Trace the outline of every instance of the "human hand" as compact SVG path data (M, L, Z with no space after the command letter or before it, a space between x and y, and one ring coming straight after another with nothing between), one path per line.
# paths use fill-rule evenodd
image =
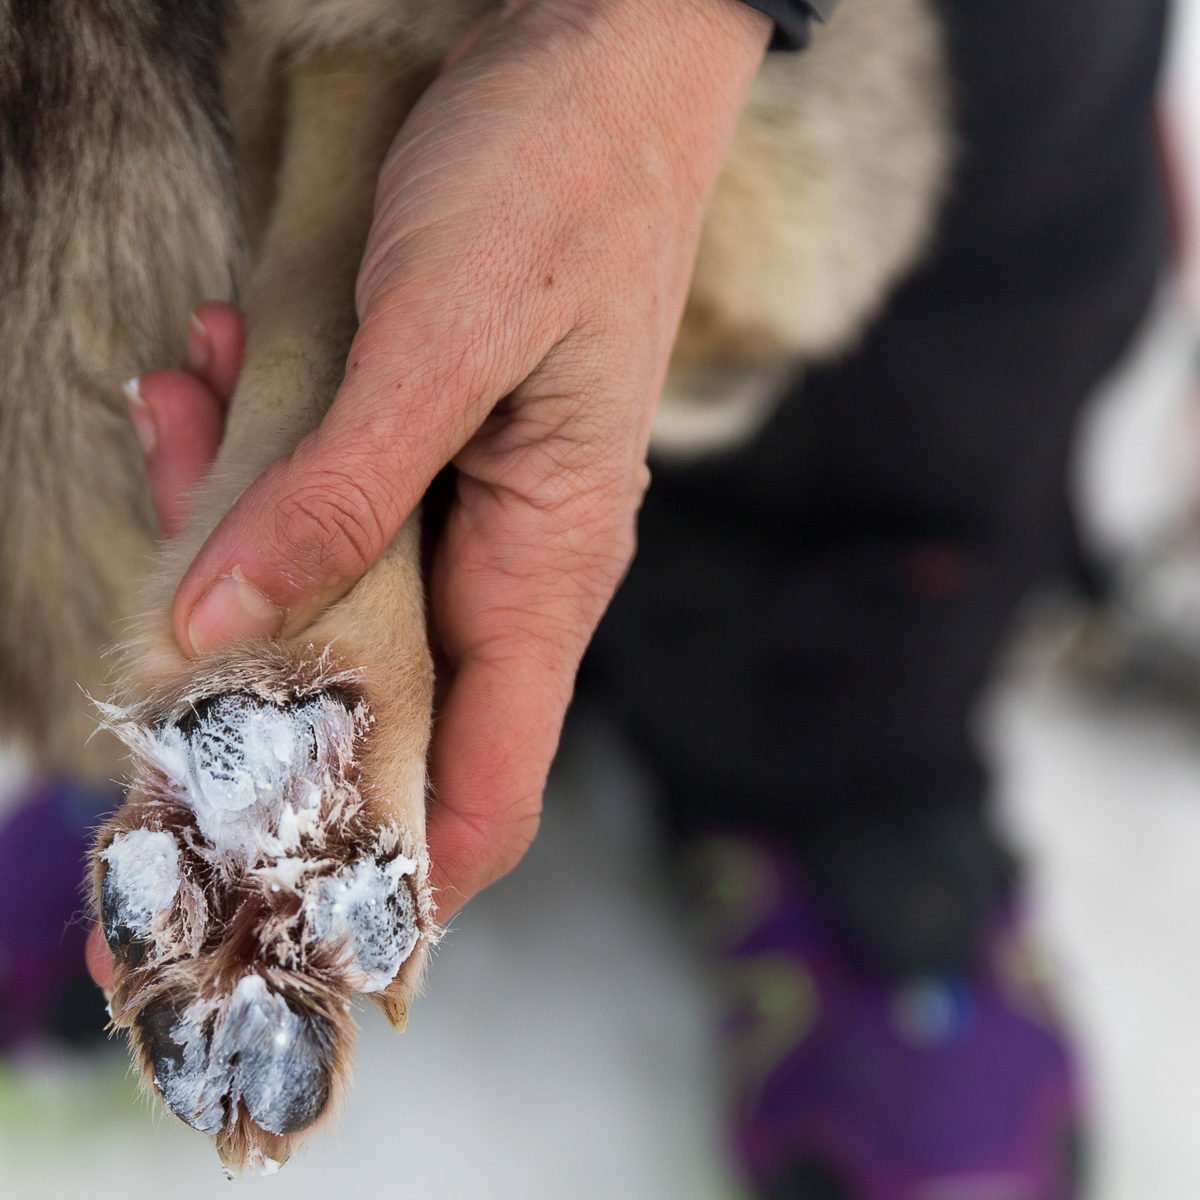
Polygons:
M635 516L647 479L644 461L650 422L684 301L705 205L769 33L769 21L734 0L704 0L681 10L676 0L527 0L508 4L473 31L406 121L384 166L357 293L360 324L340 391L321 426L252 485L209 538L179 588L173 608L174 632L186 652L196 655L242 637L297 633L371 566L446 462L457 469L456 495L438 546L430 580L431 623L448 672L429 762L437 798L427 826L441 916L515 865L535 834L546 775L583 651L633 552ZM179 465L167 440L158 451L164 479ZM238 606L234 569L252 585L250 605Z

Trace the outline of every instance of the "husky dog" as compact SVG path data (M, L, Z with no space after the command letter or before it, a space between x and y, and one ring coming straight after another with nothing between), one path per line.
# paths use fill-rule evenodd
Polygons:
M334 1103L350 1069L353 995L366 994L401 1028L437 933L425 852L426 754L433 698L415 517L376 566L300 638L243 646L191 662L178 651L169 628L170 597L191 557L243 488L315 427L337 388L355 327L353 292L379 168L390 141L450 46L492 5L476 0L0 0L0 719L41 761L110 777L122 742L133 756L127 801L100 833L93 854L95 909L119 968L112 1025L128 1031L137 1065L175 1115L213 1138L226 1165L273 1168ZM783 377L847 347L927 240L948 147L938 37L925 0L846 0L803 55L771 55L761 69L710 213L656 435L661 446L683 449L722 444L751 428ZM121 382L179 360L191 310L205 299L237 299L248 312L249 347L217 463L177 541L156 548L152 508ZM101 737L85 696L106 697ZM100 648L116 640L115 680L105 671Z

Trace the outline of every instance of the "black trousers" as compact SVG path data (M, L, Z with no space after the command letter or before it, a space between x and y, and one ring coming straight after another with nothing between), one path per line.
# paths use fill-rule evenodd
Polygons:
M987 778L971 733L973 708L1016 606L1033 584L1067 564L1072 542L1064 482L1073 428L1081 404L1131 342L1168 257L1168 230L1155 127L1155 100L1166 15L1166 0L947 0L942 4L954 74L960 147L956 175L931 258L901 289L853 357L810 374L788 395L763 435L732 454L684 467L658 463L641 522L639 556L598 636L588 667L662 777L677 830L749 829L789 843L852 937L886 966L905 971L964 967L1009 876L1008 857L987 824Z

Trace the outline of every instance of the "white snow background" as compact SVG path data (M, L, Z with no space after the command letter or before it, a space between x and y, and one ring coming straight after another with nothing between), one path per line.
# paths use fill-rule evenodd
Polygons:
M314 1139L277 1178L226 1184L207 1140L133 1102L122 1059L115 1051L81 1060L37 1055L0 1078L0 1197L138 1200L271 1195L307 1200L362 1196L432 1200L726 1200L738 1194L722 1165L706 989L657 876L643 782L598 731L568 757L548 800L544 833L522 869L466 910L438 954L428 995L416 1006L409 1032L397 1038L374 1012L365 1013L353 1094L335 1129ZM1006 820L1028 853L1044 936L1062 963L1062 989L1082 1038L1096 1093L1096 1200L1196 1200L1200 1184L1200 720L1089 697L1027 659L998 682L980 723L997 763ZM1111 541L1136 539L1179 503L1197 464L1186 448L1190 428L1189 321L1174 317L1138 365L1099 402L1092 420L1084 485L1098 523ZM1200 210L1200 0L1179 5L1170 107L1192 187L1191 212ZM1200 285L1187 288L1199 313Z

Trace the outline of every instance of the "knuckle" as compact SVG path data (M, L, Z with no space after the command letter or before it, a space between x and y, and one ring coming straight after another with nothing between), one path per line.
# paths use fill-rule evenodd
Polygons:
M540 826L542 806L540 791L537 796L526 799L511 811L505 814L500 827L494 832L500 836L492 841L496 854L491 865L494 880L500 878L511 872L523 859L535 840Z
M540 794L526 798L519 805L486 814L458 814L461 827L467 836L454 852L443 851L436 857L440 869L448 878L457 881L457 889L464 896L473 895L507 875L520 863L535 841L540 825L542 807Z
M285 496L276 509L275 520L277 539L285 554L293 564L320 578L352 579L364 573L375 561L386 547L387 535L368 490L349 474L326 471Z
M607 497L592 527L583 526L585 537L576 546L576 562L574 566L580 578L592 581L592 590L608 598L627 571L635 556L637 545L637 517L640 497L620 488Z
M629 568L634 556L636 540L632 527L611 531L602 546L595 547L586 552L577 554L573 562L568 561L568 566L580 586L582 597L591 620L597 620Z

